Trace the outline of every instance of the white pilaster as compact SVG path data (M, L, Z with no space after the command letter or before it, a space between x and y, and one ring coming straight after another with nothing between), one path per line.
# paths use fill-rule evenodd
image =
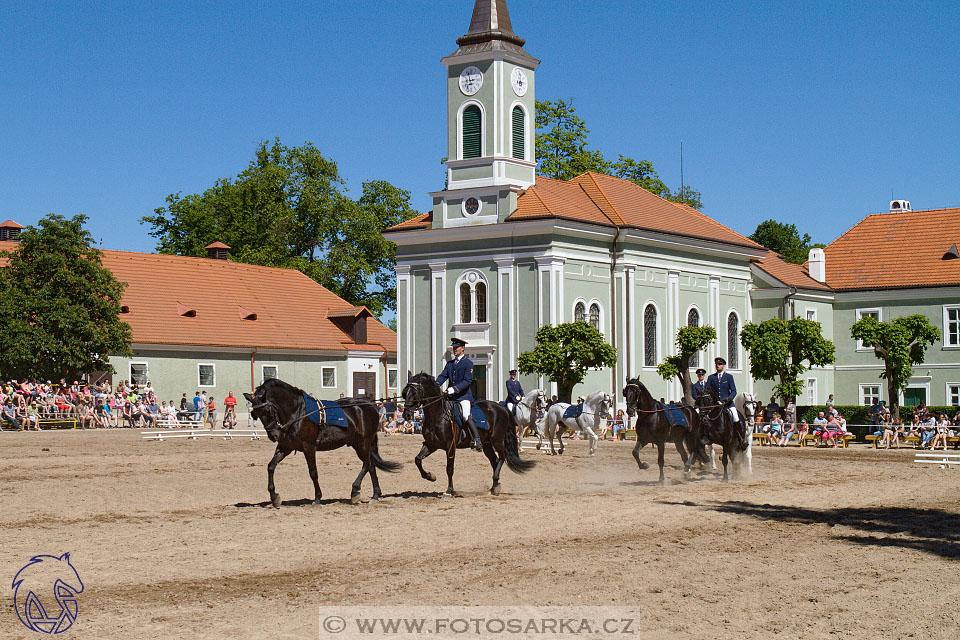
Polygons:
M623 322L627 330L628 340L626 344L626 371L623 377L631 375L637 364L635 355L637 346L636 339L636 329L634 319L634 310L636 294L636 265L625 265L625 286Z
M709 323L716 329L717 335L717 340L709 346L708 362L705 368L712 371L712 364L714 359L718 354L718 345L723 338L726 327L721 325L720 321L719 292L720 280L718 276L711 276L709 281L708 310Z
M412 361L412 281L410 275L410 265L397 265L395 269L397 276L397 337L398 341L397 350L398 359L397 368L398 384L401 389L406 382L406 371L413 371ZM399 297L402 283L405 292L402 304Z
M673 355L677 354L676 335L679 325L680 306L679 293L679 278L680 272L675 270L669 270L667 281L667 308L664 312L668 319L665 323L667 329L665 354ZM676 399L678 393L679 383L676 379L672 379L668 385L670 399Z
M437 376L440 371L440 360L441 354L439 350L441 342L446 338L445 334L447 325L446 316L446 262L437 262L428 264L431 270L431 297L430 306L431 328L431 367L432 375Z
M515 366L512 356L515 349L512 332L514 312L512 303L513 297L513 281L514 259L496 259L497 271L498 309L497 332L497 371L493 378L499 388L504 382L505 372ZM504 325L505 319L508 324Z

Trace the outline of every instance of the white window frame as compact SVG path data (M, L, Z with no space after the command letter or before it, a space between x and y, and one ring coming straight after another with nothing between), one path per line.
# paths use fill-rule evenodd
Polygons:
M148 361L130 361L128 364L128 374L127 383L133 384L134 382L132 374L132 365L144 365L146 369L146 377L144 381L144 385L149 379L149 365Z
M691 310L696 310L698 315L698 327L702 327L705 326L705 317L702 311L697 304L692 304L687 309L686 313L683 318L684 327L691 326L688 324L689 318L689 314ZM691 365L689 369L694 370L701 367L704 367L708 360L708 351L705 349L696 353L698 353L699 358L698 360L700 364L696 365Z
M457 321L456 325L462 326L467 325L478 325L486 327L490 325L490 308L491 290L490 285L487 279L481 271L477 269L468 269L461 274L457 279L455 284L456 304L456 317ZM460 289L463 284L467 284L470 291L470 317L468 322L461 322L460 311ZM477 294L476 289L477 285L482 282L484 284L486 293L486 312L487 320L481 323L477 321L478 315ZM477 280L471 284L468 278L471 273L477 275Z
M805 307L805 317L806 319L814 322L818 321L817 316L817 308Z
M641 336L640 349L640 356L641 368L644 370L655 370L662 355L661 340L663 320L663 315L656 301L649 299L642 304L640 315L640 332ZM655 364L651 366L646 365L646 337L645 314L647 307L652 305L656 313L656 318L655 345L656 351L654 355Z
M599 313L598 318L598 323L597 330L602 334L606 333L604 332L605 323L604 325L605 316L603 304L597 299L592 299L586 306L585 320L587 324L591 324L590 319L592 305L597 305Z
M337 372L335 366L321 366L321 388L337 388ZM324 382L324 373L328 370L333 370L333 385L326 385Z
M464 160L463 137L463 123L462 119L465 109L469 106L474 105L479 107L481 114L481 157L468 159L477 161L483 158L487 157L486 150L487 141L486 138L486 130L487 116L483 103L475 99L466 100L459 108L457 115L457 160Z
M573 303L571 307L571 318L570 322L576 322L576 308L578 304L582 304L584 307L584 321L589 324L589 307L587 301L583 298L577 298Z
M858 321L863 318L865 314L869 314L876 313L877 319L878 321L882 322L882 312L881 308L861 308L856 310L856 320ZM856 351L873 351L873 347L865 347L861 340L857 339L856 344Z
M958 314L958 323L960 323L960 305L943 305L943 340L942 344L944 349L960 349L960 329L958 329L957 342L949 343L950 336L949 329L948 312L951 310L957 310Z
M197 363L197 386L200 388L214 388L217 386L216 383L217 376L216 375L216 363ZM213 368L213 384L207 385L201 384L200 366L209 366Z
M870 387L875 387L877 390L876 397L878 402L883 399L882 396L883 385L879 383L859 383L859 394L861 406L872 406L873 402L871 401L875 394L869 394L869 401L868 396L865 391L865 388Z
M808 406L818 406L818 399L817 378L806 378L805 395Z
M730 315L736 316L737 320L737 339L735 343L735 347L737 354L737 368L730 368L728 362L728 370L733 371L742 372L745 366L744 351L739 339L743 329L744 325L741 313L735 308L730 308L727 312L724 318L723 332L725 337L724 342L725 342L726 350L723 357L729 361L729 335L728 328Z
M957 395L960 399L960 382L947 382L945 385L946 396L945 394L946 402L949 405L956 406L960 403L953 403L951 396L952 395L951 386L957 388Z
M387 383L389 389L397 389L399 384L399 371L397 367L387 367ZM393 385L390 385L391 374L393 374L395 379Z
M273 367L276 372L276 378L279 379L279 368L277 364L263 363L261 365L261 384L266 381L264 370L268 367Z
M509 110L510 134L509 136L510 158L516 160L513 154L513 122L512 115L515 108L520 107L524 114L524 144L523 157L518 160L528 161L530 155L530 115L526 105L521 100L515 100Z

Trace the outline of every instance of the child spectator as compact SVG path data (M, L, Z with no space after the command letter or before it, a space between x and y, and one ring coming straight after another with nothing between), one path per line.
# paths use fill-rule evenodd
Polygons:
M217 414L216 409L215 399L211 396L208 401L206 406L207 410L207 423L211 425L211 429L216 427L216 418Z

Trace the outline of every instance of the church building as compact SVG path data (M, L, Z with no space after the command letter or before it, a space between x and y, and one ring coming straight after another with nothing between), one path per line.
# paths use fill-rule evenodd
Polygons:
M598 329L619 354L615 367L590 373L574 394L605 390L619 395L627 376L638 376L656 397L681 398L679 382L662 380L655 367L676 350L675 335L680 326L709 324L717 329L718 339L694 363L710 370L713 357L723 355L741 390L768 396L773 383L750 380L748 357L738 338L744 324L774 318L806 317L822 323L824 336L838 343L838 357L850 346L860 378L844 379L845 401L853 405L859 384L882 385L875 377L882 363L862 357L849 337L849 325L834 325L834 306L842 294L831 288L830 247L808 266L788 264L774 253L689 206L669 202L626 180L588 172L565 182L536 175L535 122L536 60L512 27L505 0L476 0L468 32L457 40L458 49L441 60L447 71L447 187L432 194L433 210L387 230L386 237L396 245L398 365L401 378L423 370L436 376L443 367L451 337L463 338L475 367L474 392L478 398L501 399L508 370L515 368L519 353L535 348L535 330L544 325L584 320ZM805 375L806 396L798 404L821 404L835 387L835 367L810 369ZM521 375L524 389L539 387L555 394L548 380ZM863 297L862 291L842 304L844 322Z

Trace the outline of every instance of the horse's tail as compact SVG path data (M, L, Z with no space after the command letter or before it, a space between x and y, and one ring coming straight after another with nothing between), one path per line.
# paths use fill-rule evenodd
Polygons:
M511 420L511 423L505 427L505 434L504 439L506 455L506 463L511 470L519 474L527 472L536 465L535 461L521 459L519 453L519 445L514 427Z
M400 463L382 460L378 450L378 441L374 440L370 454L372 462L377 469L392 473L397 472L404 466Z

